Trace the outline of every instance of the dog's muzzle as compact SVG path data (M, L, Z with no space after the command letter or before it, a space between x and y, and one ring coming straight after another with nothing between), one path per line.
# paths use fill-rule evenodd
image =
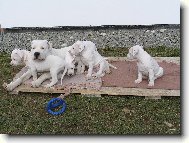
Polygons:
M40 54L39 52L35 52L34 54L34 58L37 59L38 59L38 58Z
M73 76L73 74L68 74L68 76Z

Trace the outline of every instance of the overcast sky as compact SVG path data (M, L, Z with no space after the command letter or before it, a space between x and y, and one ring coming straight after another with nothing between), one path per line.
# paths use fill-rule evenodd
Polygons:
M180 0L0 0L0 24L4 27L41 27L64 26L78 26L101 25L134 25L157 24L180 24Z

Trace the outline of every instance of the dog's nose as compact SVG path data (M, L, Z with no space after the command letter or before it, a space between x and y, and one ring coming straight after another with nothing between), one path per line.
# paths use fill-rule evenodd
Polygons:
M72 76L74 74L68 74L68 76Z
M40 54L39 52L35 52L34 55L37 59L38 58Z

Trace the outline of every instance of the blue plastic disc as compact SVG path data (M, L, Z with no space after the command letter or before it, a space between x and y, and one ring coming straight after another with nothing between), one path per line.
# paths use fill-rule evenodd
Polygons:
M66 108L66 104L64 100L60 98L54 98L50 100L47 105L47 112L50 114L55 115L59 115L63 113L64 111L65 113ZM59 107L62 106L60 110L56 111L54 111L52 110L56 108Z

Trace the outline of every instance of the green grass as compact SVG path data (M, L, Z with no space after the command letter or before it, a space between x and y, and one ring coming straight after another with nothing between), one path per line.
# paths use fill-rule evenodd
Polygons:
M146 50L151 56L156 57L154 56L161 57L179 57L180 55L180 49L178 48L168 48L164 46L158 46L160 47L155 47L145 48L145 52ZM127 56L128 50L128 48L100 48L102 49L98 49L99 53L103 55L104 56L112 56L123 57Z
M170 97L166 98L164 97L160 100L145 100L144 97L135 97L131 96L127 97L116 96L92 97L87 97L79 95L71 95L65 98L67 105L67 109L64 114L57 116L53 116L48 114L45 109L47 102L53 97L60 96L55 94L44 94L24 93L17 95L12 95L5 91L0 85L0 133L15 134L153 134L170 135L181 134L180 125L180 111L181 105L179 97ZM16 68L9 65L10 59L8 54L4 53L0 53L0 83L1 85L5 82L10 82L16 73L19 71L20 67ZM112 51L106 50L106 54L102 54L105 56L120 55L125 52L117 52L113 53ZM175 56L180 56L179 52L173 52ZM167 126L165 122L171 123L172 127Z

